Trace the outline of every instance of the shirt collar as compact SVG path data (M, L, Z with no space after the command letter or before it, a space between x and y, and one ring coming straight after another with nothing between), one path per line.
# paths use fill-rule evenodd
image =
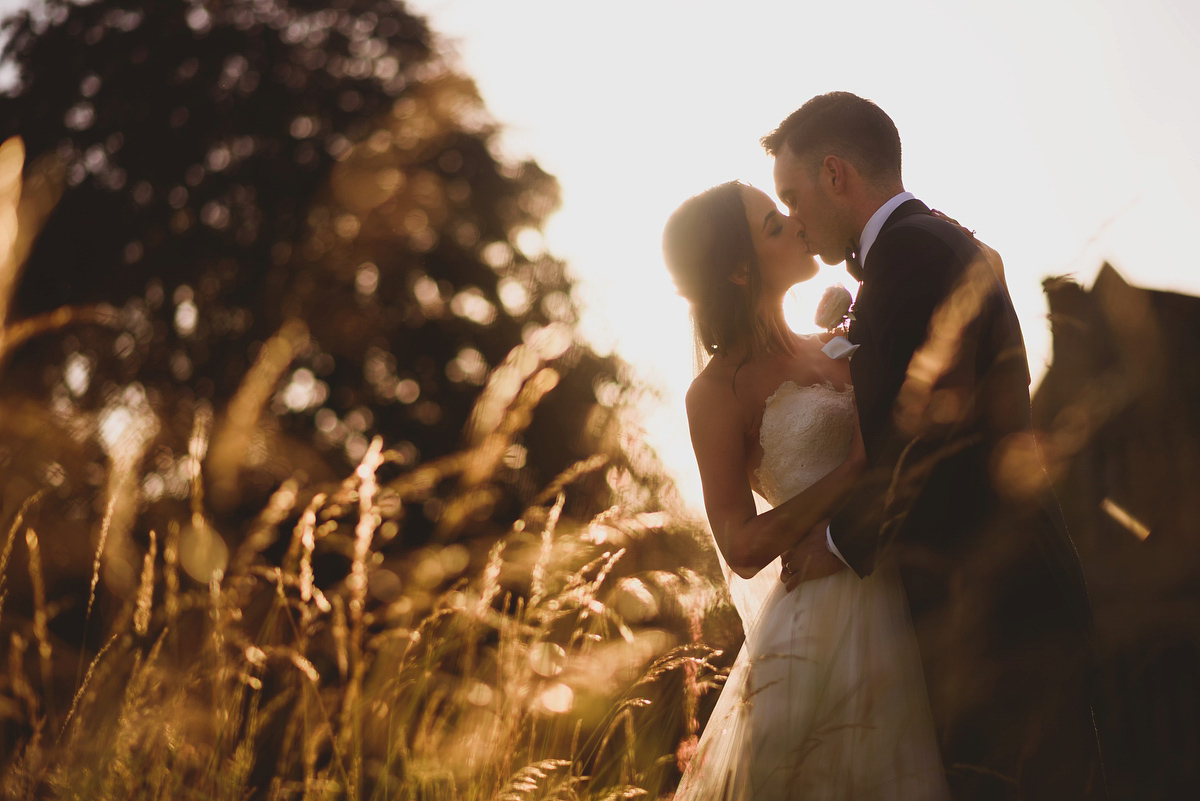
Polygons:
M914 195L907 191L902 191L887 201L869 218L860 235L857 255L859 263L865 265L867 254L880 232L885 222L896 209L906 201L915 199Z

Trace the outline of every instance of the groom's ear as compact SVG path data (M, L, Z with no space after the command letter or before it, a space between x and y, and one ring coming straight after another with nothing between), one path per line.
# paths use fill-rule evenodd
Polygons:
M821 165L820 180L831 192L840 194L846 190L849 171L852 167L844 160L838 156L831 154L825 157Z

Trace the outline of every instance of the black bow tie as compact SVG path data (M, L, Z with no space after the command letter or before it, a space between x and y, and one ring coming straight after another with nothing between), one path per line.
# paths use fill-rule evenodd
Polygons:
M857 254L852 247L846 247L845 267L850 276L859 282L863 282L863 268Z

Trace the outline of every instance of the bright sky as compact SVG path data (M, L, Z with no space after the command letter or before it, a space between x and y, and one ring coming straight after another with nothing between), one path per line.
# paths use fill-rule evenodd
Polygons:
M735 177L772 191L770 165L756 141L805 100L826 90L845 89L873 99L893 117L903 138L905 188L968 225L1002 253L1036 377L1049 360L1050 341L1040 283L1044 276L1071 273L1088 286L1105 258L1136 284L1200 294L1200 270L1175 245L1200 230L1200 163L1193 143L1200 142L1200 5L1188 0L1006 0L997 3L948 0L801 2L614 0L603 4L544 0L409 0L455 48L495 118L505 126L504 148L511 156L532 156L562 182L563 206L545 228L547 248L567 261L578 278L585 334L602 351L615 349L662 398L645 409L646 438L676 476L686 502L703 510L681 399L693 375L687 306L675 293L661 262L660 237L665 218L686 196ZM847 280L840 267L827 267L811 282L797 287L796 329L811 331L812 306L826 285Z

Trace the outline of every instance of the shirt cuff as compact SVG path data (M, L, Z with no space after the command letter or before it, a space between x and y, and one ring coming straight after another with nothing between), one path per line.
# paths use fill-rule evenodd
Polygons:
M826 534L826 541L827 549L848 567L850 567L849 563L845 559L837 548L832 539L831 532L831 526L827 525Z

